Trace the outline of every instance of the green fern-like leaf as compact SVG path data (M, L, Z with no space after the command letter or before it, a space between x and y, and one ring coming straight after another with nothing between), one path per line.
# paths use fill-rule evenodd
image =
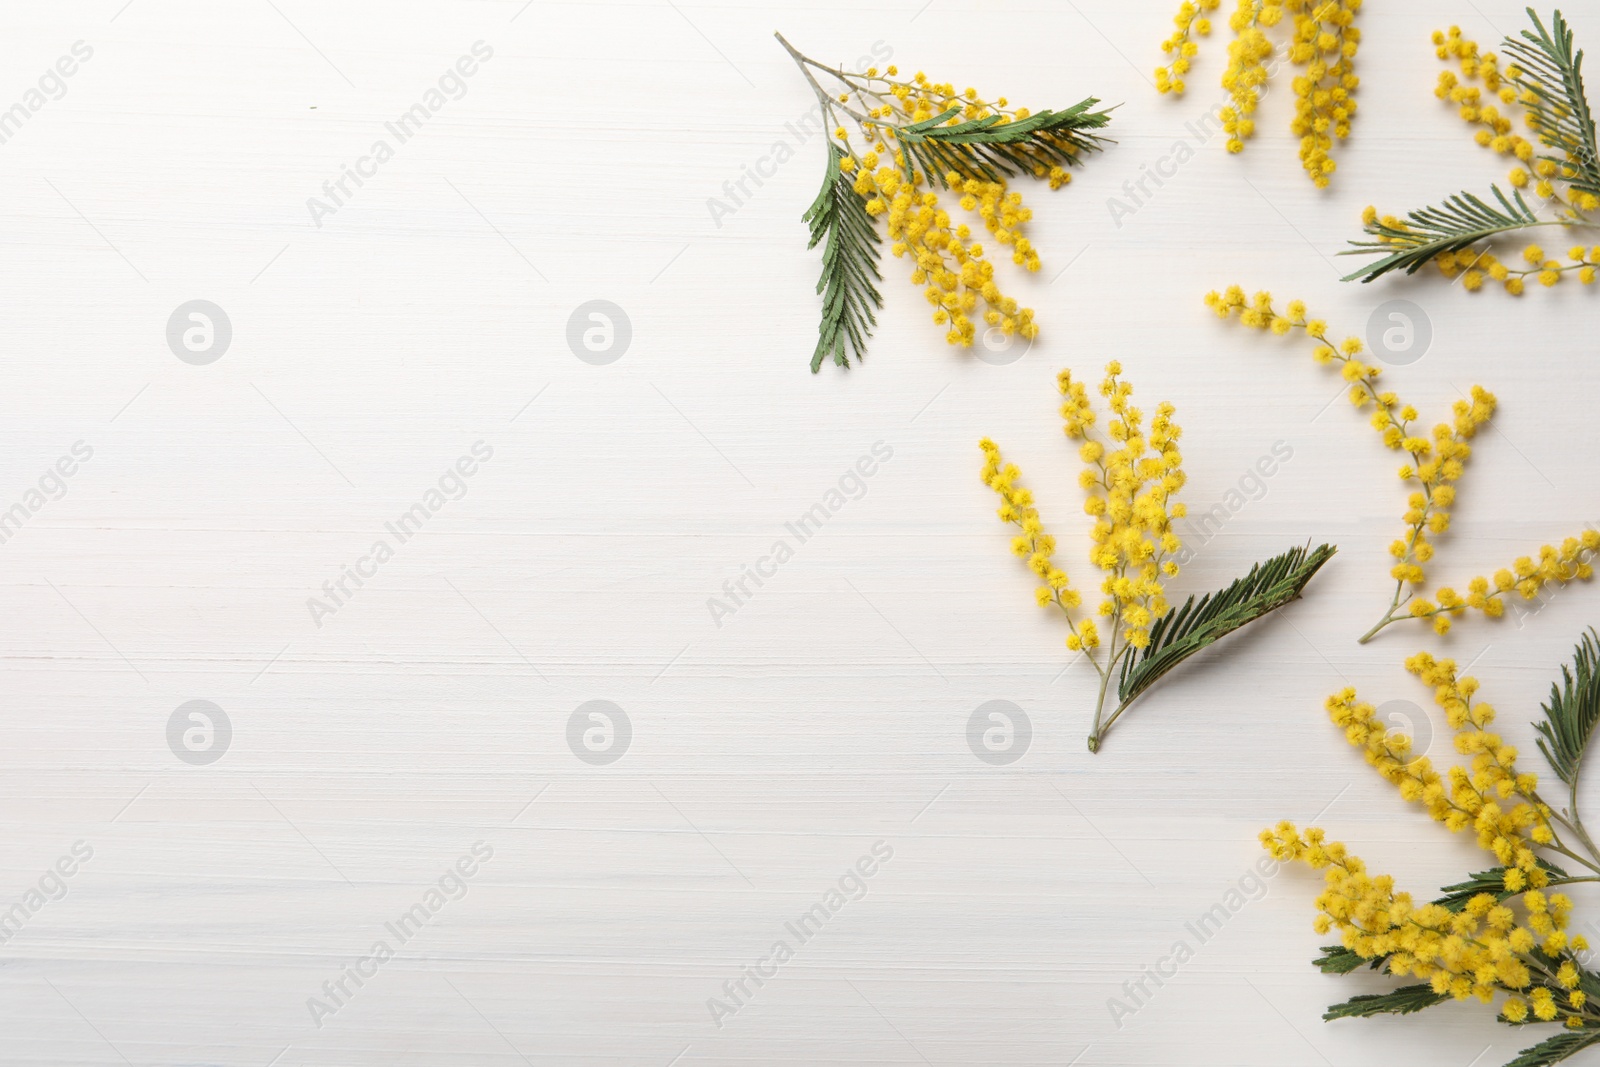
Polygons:
M1600 1030L1563 1032L1520 1052L1516 1058L1508 1062L1504 1067L1550 1067L1600 1042Z
M1460 913L1473 898L1482 893L1492 893L1499 901L1513 894L1504 889L1505 866L1498 866L1486 871L1473 873L1462 882L1441 887L1441 896L1432 902L1454 913Z
M1470 900L1481 893L1491 893L1500 901L1517 894L1504 889L1504 877L1507 867L1497 866L1488 870L1471 874L1463 882L1442 887L1442 895L1433 902L1456 914L1462 911ZM1564 870L1540 858L1537 862L1552 878L1552 884L1561 884L1556 879L1565 880L1568 876Z
M1600 719L1600 648L1595 631L1591 629L1576 647L1572 667L1562 666L1562 683L1552 685L1549 702L1543 706L1545 720L1534 725L1540 735L1539 748L1562 781L1570 787L1575 787L1585 750Z
M1310 579L1337 551L1326 543L1317 548L1299 547L1252 567L1249 573L1226 587L1197 599L1191 597L1183 606L1159 619L1150 630L1148 646L1125 659L1117 690L1123 707L1143 693L1172 669L1221 638L1297 598Z
M1325 1012L1323 1018L1327 1021L1343 1018L1368 1017L1381 1014L1407 1014L1420 1011L1449 999L1449 994L1436 994L1428 984L1416 984L1398 988L1388 993L1380 994L1359 995L1339 1004L1333 1005Z
M1333 974L1347 974L1359 969L1362 965L1367 965L1375 969L1382 963L1382 958L1369 960L1343 945L1323 946L1324 955L1311 961L1324 973Z
M1578 190L1600 197L1600 152L1597 148L1595 122L1586 97L1582 74L1583 51L1574 49L1574 36L1559 9L1553 13L1549 31L1531 7L1527 11L1535 29L1522 31L1520 39L1506 37L1503 48L1520 72L1513 80L1527 106L1529 124L1552 153L1540 156L1562 168L1570 167L1577 172L1566 179Z
M822 272L816 290L824 296L818 340L810 365L814 374L829 355L841 367L849 367L852 353L858 362L863 358L882 300L876 284L882 279L878 266L881 239L861 197L854 190L854 180L840 168L843 152L831 143L826 178L816 199L802 218L810 227L809 249L825 240Z
M1447 198L1443 205L1410 211L1403 226L1391 226L1378 219L1366 225L1364 230L1375 240L1350 242L1353 247L1338 254L1345 255L1382 255L1384 257L1341 279L1370 282L1394 270L1403 269L1410 275L1441 254L1460 251L1495 234L1553 223L1538 219L1519 191L1513 190L1511 200L1496 186L1490 188L1500 206L1499 210L1475 195L1465 192Z
M897 130L897 141L905 151L904 166L909 180L913 166L921 170L927 181L948 187L947 174L954 172L962 177L996 181L1019 174L1033 174L1041 167L1078 165L1083 154L1098 150L1106 140L1093 132L1110 123L1110 111L1092 111L1099 99L1090 97L1061 112L1046 110L1016 121L1003 122L998 114L946 126L961 111L958 107Z

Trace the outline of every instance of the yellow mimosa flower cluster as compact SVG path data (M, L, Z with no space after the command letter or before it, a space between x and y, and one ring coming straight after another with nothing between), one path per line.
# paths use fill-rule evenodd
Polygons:
M1019 307L1016 301L1002 293L994 280L994 264L984 259L984 250L964 223L953 227L935 192L919 188L920 174L908 181L900 169L877 165L877 153L868 151L864 163L876 169L856 181L856 191L868 196L868 214L886 216L895 257L911 256L915 265L910 276L913 284L923 285L934 323L948 326L946 342L955 345L971 346L977 331L971 317L981 297L985 304L984 320L1008 336L1014 333L1030 339L1037 335L1032 309ZM1002 183L962 179L952 172L947 178L955 189L974 188L962 197L964 205L982 192L986 223L1000 228L999 205L1003 196L1014 225L1019 228L1032 214L1020 205L1020 194L1006 194ZM1013 229L1006 235L1031 252L1031 245ZM1029 269L1039 269L1035 254Z
M1536 145L1515 132L1513 120L1500 112L1495 103L1485 102L1485 91L1501 105L1512 106L1517 103L1519 94L1514 86L1503 76L1494 52L1480 52L1478 43L1463 37L1459 27L1452 26L1447 34L1436 30L1432 37L1437 57L1442 60L1456 58L1461 76L1450 70L1440 72L1434 96L1458 105L1460 117L1470 126L1475 127L1474 139L1480 146L1490 148L1498 154L1512 156L1522 164L1530 164L1537 151ZM1514 180L1520 167L1511 173ZM1481 87L1468 83L1481 81Z
M1330 155L1334 140L1347 138L1357 106L1354 95L1360 81L1352 70L1361 32L1353 23L1362 0L1239 0L1228 22L1236 37L1228 47L1229 63L1221 81L1231 101L1220 113L1229 152L1239 153L1255 131L1254 115L1270 73L1267 65L1274 49L1266 32L1290 16L1292 28L1287 58L1305 71L1293 79L1297 110L1290 130L1300 138L1299 155L1305 171L1318 188L1327 186L1337 165ZM1199 47L1192 37L1209 35L1211 24L1207 15L1218 7L1221 0L1184 0L1175 19L1176 31L1162 43L1162 50L1174 58L1155 72L1157 91L1181 95L1187 90L1184 78Z
M1266 61L1272 54L1272 46L1261 27L1273 27L1281 21L1283 12L1281 4L1273 2L1259 3L1254 0L1238 0L1235 12L1229 19L1229 25L1236 35L1228 47L1229 62L1222 79L1222 87L1228 91L1231 104L1220 112L1224 130L1230 136L1226 147L1231 154L1242 151L1245 141L1254 135L1254 114L1268 76Z
M1219 8L1221 0L1184 0L1174 20L1176 28L1174 33L1160 44L1162 51L1174 58L1168 65L1157 69L1155 75L1159 92L1182 95L1186 88L1184 77L1190 66L1190 60L1198 54L1199 46L1192 38L1209 36L1212 27L1209 13Z
M1085 386L1064 369L1058 376L1065 435L1083 442L1078 454L1086 466L1079 483L1089 494L1083 509L1093 518L1091 560L1102 572L1100 616L1121 620L1124 639L1135 649L1147 646L1149 626L1169 610L1161 579L1178 575L1179 565L1168 557L1182 549L1171 520L1186 514L1184 505L1172 500L1186 482L1177 441L1182 431L1172 420L1175 409L1170 403L1159 403L1147 433L1142 427L1143 413L1130 403L1134 388L1119 378L1122 367L1113 360L1099 389L1113 413L1105 432L1110 442L1102 443L1092 435L1094 417Z
M1168 557L1182 549L1171 520L1186 514L1184 506L1173 499L1185 482L1177 441L1182 429L1171 419L1175 409L1168 403L1159 404L1147 432L1143 427L1143 412L1131 404L1132 386L1119 378L1122 367L1113 360L1098 390L1113 412L1103 440L1093 429L1096 417L1085 386L1065 369L1057 376L1066 435L1082 442L1078 453L1085 466L1079 484L1089 493L1083 509L1092 518L1090 560L1103 574L1098 615L1111 621L1110 653L1114 659L1119 639L1125 647L1141 648L1149 644L1149 626L1169 610L1161 579L1178 575L1178 564ZM1001 496L1000 518L1022 528L1012 548L1045 583L1036 591L1039 604L1060 606L1073 628L1065 642L1073 651L1098 648L1101 640L1094 619L1073 620L1072 611L1081 600L1067 585L1067 576L1050 562L1056 541L1042 530L1030 490L1018 487L1019 468L1003 461L997 444L986 438L980 444L986 458L982 479Z
M1442 274L1451 279L1460 276L1463 288L1471 292L1480 291L1486 280L1499 281L1510 295L1520 295L1525 291L1527 278L1531 276L1542 286L1549 287L1558 284L1566 272L1575 271L1582 284L1594 284L1600 264L1600 245L1590 246L1575 245L1570 247L1567 254L1571 262L1565 263L1548 257L1540 244L1529 244L1522 252L1523 267L1509 265L1496 257L1488 249L1441 253L1433 260ZM1378 218L1374 210L1363 217L1369 221ZM1390 216L1385 221L1392 225L1400 221Z
M1364 750L1367 760L1387 780L1396 785L1405 800L1422 803L1432 818L1454 832L1474 828L1480 847L1493 854L1500 864L1521 873L1507 872L1511 882L1543 886L1545 873L1538 865L1534 849L1554 841L1549 810L1536 798L1537 774L1517 772L1517 750L1488 729L1496 716L1492 705L1472 700L1479 686L1475 678L1457 676L1455 663L1420 652L1406 661L1407 670L1434 689L1434 697L1454 731L1456 752L1473 757L1470 769L1454 765L1441 777L1426 755L1410 757L1410 738L1389 729L1370 704L1358 702L1353 687L1328 697L1326 708L1333 723L1343 729L1348 743Z
M1057 605L1071 620L1071 611L1081 603L1080 594L1071 588L1068 575L1053 563L1056 539L1046 532L1034 503L1032 491L1018 484L1021 473L1016 464L1004 463L997 444L986 438L979 442L986 459L981 478L1001 497L1000 519L1019 527L1020 532L1012 541L1013 553L1026 560L1029 569L1042 580L1035 596L1040 606ZM1079 647L1097 647L1098 637L1092 620L1084 620L1083 628L1073 635L1081 640Z
M1365 642L1386 626L1405 618L1428 618L1438 633L1448 633L1452 619L1472 608L1494 618L1504 613L1503 595L1513 591L1532 601L1546 585L1591 578L1594 572L1588 560L1600 546L1600 532L1588 530L1556 546L1542 545L1537 556L1517 559L1511 569L1471 579L1465 598L1449 587L1440 588L1432 601L1419 593L1427 581L1425 566L1434 556L1436 537L1448 530L1458 482L1471 452L1470 440L1493 417L1497 402L1493 394L1474 384L1469 398L1453 402L1451 421L1436 424L1429 435L1422 431L1418 410L1378 384L1383 369L1360 360L1364 345L1358 337L1346 337L1335 346L1324 320L1310 318L1302 301L1292 301L1281 311L1274 306L1272 295L1264 290L1249 297L1239 285L1206 294L1205 302L1221 319L1236 316L1241 324L1282 336L1300 329L1317 343L1312 355L1318 362L1337 366L1344 381L1350 384L1349 399L1358 408L1372 407L1371 423L1389 449L1405 453L1411 461L1398 468L1401 481L1415 487L1408 497L1404 534L1390 545L1396 589L1387 613L1360 641Z
M1318 934L1339 930L1343 946L1365 960L1380 961L1389 974L1422 978L1436 995L1488 1004L1504 994L1500 1011L1505 1021L1522 1022L1530 1014L1544 1022L1562 1016L1574 1028L1600 1023L1580 985L1580 972L1567 950L1586 951L1586 939L1566 933L1572 902L1568 895L1529 888L1500 900L1498 893L1476 893L1459 912L1436 903L1416 904L1410 893L1396 892L1392 875L1370 875L1364 863L1338 842L1327 842L1322 830L1310 827L1302 834L1287 821L1261 834L1263 845L1279 861L1301 860L1325 873L1325 891L1316 898Z
M1567 848L1558 835L1558 826L1572 829L1589 845L1574 811L1564 818L1538 797L1538 775L1517 769L1517 750L1491 729L1494 709L1475 699L1477 680L1458 675L1455 663L1422 653L1406 661L1407 669L1430 687L1455 732L1455 750L1471 758L1470 767L1452 766L1441 776L1426 756L1410 756L1411 738L1388 730L1371 705L1357 700L1353 688L1332 695L1326 703L1331 720L1406 800L1422 804L1433 819L1455 832L1473 828L1479 845L1495 857L1498 867L1473 879L1482 889L1458 899L1418 905L1409 894L1395 892L1393 877L1370 874L1362 861L1314 827L1302 833L1287 821L1261 833L1261 844L1278 860L1299 860L1325 872L1325 890L1317 899L1317 933L1339 930L1344 948L1394 975L1423 978L1435 996L1492 1003L1501 996L1500 1019L1511 1023L1558 1020L1573 1028L1600 1026L1600 1016L1581 989L1581 968L1574 954L1588 950L1586 939L1566 932L1573 901L1563 893L1546 891L1554 885L1597 880L1594 875L1566 876L1543 863L1536 854L1543 849L1559 852L1600 873L1600 866Z
M1294 35L1289 54L1291 61L1307 67L1306 73L1293 79L1296 113L1290 130L1301 138L1299 156L1306 172L1318 188L1326 187L1337 165L1329 154L1335 139L1346 140L1357 105L1352 93L1360 82L1352 71L1361 31L1351 24L1362 0L1341 0L1335 3L1313 2L1289 6L1294 13Z

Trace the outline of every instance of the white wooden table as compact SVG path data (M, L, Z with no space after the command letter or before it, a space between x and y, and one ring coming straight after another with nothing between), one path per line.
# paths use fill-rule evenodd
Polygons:
M5 6L0 106L25 105L0 149L6 356L0 376L0 509L26 505L0 546L6 686L0 729L0 910L23 905L0 959L0 1063L68 1065L800 1064L1067 1065L1500 1064L1530 1041L1470 1004L1402 1020L1322 1024L1325 1005L1385 983L1315 973L1311 872L1253 878L1262 825L1313 818L1420 894L1488 862L1401 803L1324 720L1322 697L1348 682L1375 701L1428 699L1400 662L1421 647L1471 660L1512 736L1533 756L1528 719L1583 626L1600 617L1600 589L1566 591L1525 625L1469 620L1445 640L1406 626L1354 644L1388 596L1386 552L1404 504L1395 464L1305 347L1217 323L1200 296L1232 281L1302 299L1351 334L1387 299L1412 299L1431 322L1431 348L1391 379L1430 418L1475 381L1498 393L1502 411L1478 445L1436 572L1456 583L1600 519L1592 471L1595 292L1466 293L1433 275L1362 288L1337 281L1364 203L1400 210L1505 177L1431 90L1438 68L1426 35L1455 20L1487 42L1524 24L1518 2L1371 4L1362 15L1361 112L1332 190L1318 194L1298 171L1282 75L1241 158L1187 132L1219 101L1227 32L1211 38L1180 101L1148 85L1172 4L1022 3L352 2L92 0ZM1112 147L1059 193L1025 185L1045 270L1013 285L1045 330L1025 358L998 366L945 347L897 261L868 363L809 375L817 268L798 218L821 180L822 145L787 128L812 102L772 30L830 60L873 55L1040 109L1095 95L1117 104ZM1077 579L1088 571L1076 460L1061 439L1053 377L1062 365L1092 375L1119 357L1144 401L1177 403L1195 511L1247 494L1177 584L1200 592L1307 538L1341 545L1304 602L1188 665L1128 715L1098 757L1084 749L1093 673L1070 661L978 479L978 437L992 434L1022 467ZM1032 739L1020 760L992 766L968 748L968 719L993 699L1024 709ZM574 355L592 300L619 308L612 363ZM1111 202L1187 140L1195 153L1129 215ZM785 529L836 488L846 498L802 544ZM768 574L729 614L707 606L758 562ZM1128 1015L1109 1004L1155 965L1169 973ZM1567 4L1581 42L1600 50L1600 7ZM1276 447L1291 453L1257 491L1248 472ZM842 889L828 921L790 927Z

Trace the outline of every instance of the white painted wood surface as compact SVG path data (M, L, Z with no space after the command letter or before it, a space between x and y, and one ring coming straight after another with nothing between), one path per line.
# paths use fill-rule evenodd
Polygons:
M1317 975L1309 872L1280 872L1202 946L1186 927L1248 877L1262 825L1312 818L1421 893L1486 861L1400 804L1323 719L1322 697L1347 682L1375 700L1427 701L1399 661L1420 647L1471 660L1513 735L1532 752L1527 720L1582 627L1600 618L1600 589L1567 591L1525 625L1469 620L1447 639L1398 626L1364 648L1353 643L1387 599L1385 552L1404 502L1394 463L1304 348L1216 323L1199 297L1231 280L1306 299L1348 333L1388 298L1413 299L1432 321L1432 349L1391 379L1430 416L1475 381L1497 392L1503 410L1478 447L1436 573L1457 582L1600 519L1592 469L1595 293L1468 294L1434 277L1359 288L1336 280L1362 204L1402 208L1504 177L1432 91L1431 29L1456 21L1486 41L1523 24L1518 2L1369 4L1360 115L1333 190L1318 194L1298 172L1280 80L1245 156L1209 142L1119 227L1107 200L1166 155L1217 99L1227 35L1210 40L1182 101L1156 97L1147 82L1169 3L607 3L92 0L5 6L0 104L9 107L81 40L93 53L0 149L7 357L0 372L0 508L12 506L79 440L94 454L0 549L7 686L0 732L0 911L21 900L79 840L93 854L0 950L0 1062L7 1064L1084 1064L1500 1064L1529 1041L1467 1005L1408 1020L1322 1024L1324 1005L1381 983ZM887 308L867 365L810 376L816 262L798 219L819 181L821 143L785 131L812 101L771 31L845 62L879 47L899 64L1045 108L1094 94L1117 104L1113 146L1059 193L1027 187L1044 273L1014 284L1045 328L1033 352L1004 367L945 349L899 262L888 263ZM1279 441L1293 456L1198 555L1179 588L1200 592L1307 538L1342 546L1306 601L1182 670L1129 715L1097 758L1082 744L1094 686L1039 610L978 477L977 437L993 434L1028 474L1075 577L1087 571L1075 460L1061 442L1052 377L1064 364L1089 374L1116 356L1145 399L1178 404L1194 509L1214 505ZM706 606L879 441L893 457L720 628ZM493 456L319 628L306 606L479 441ZM968 717L996 698L1025 708L1034 736L1022 760L989 767L967 748ZM191 366L168 350L167 318L195 298L223 307L234 332L222 359ZM596 367L568 350L568 317L596 298L624 308L633 333L622 359ZM190 766L167 747L168 717L192 699L224 708L233 736L221 760ZM622 759L591 766L568 749L568 718L586 700L614 701L633 730ZM878 843L893 857L804 945L786 929ZM481 41L493 53L405 144L385 131ZM493 853L404 945L387 929L480 842ZM1119 1028L1107 1002L1182 939L1196 954ZM706 1003L783 938L795 955L718 1028ZM306 204L383 138L396 150L319 227ZM787 139L796 153L718 225L707 202ZM307 1003L383 939L396 954L318 1021ZM1600 49L1600 6L1566 4L1581 41Z

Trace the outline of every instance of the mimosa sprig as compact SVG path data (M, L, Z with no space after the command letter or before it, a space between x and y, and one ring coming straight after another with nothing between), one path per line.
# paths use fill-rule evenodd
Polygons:
M1171 521L1186 514L1184 505L1174 499L1185 483L1173 405L1162 402L1145 430L1142 411L1131 404L1132 386L1121 379L1121 364L1112 361L1099 388L1113 414L1101 437L1085 386L1064 369L1057 377L1067 437L1082 442L1078 453L1085 466L1078 481L1089 494L1083 509L1092 517L1090 561L1102 572L1102 600L1095 613L1106 625L1103 654L1100 624L1081 609L1082 597L1054 561L1056 539L1045 531L1031 491L1019 484L1021 470L1004 460L995 442L983 439L983 481L1001 497L1000 519L1019 528L1011 548L1041 581L1035 596L1039 606L1059 609L1070 626L1066 646L1083 654L1101 677L1088 748L1095 753L1112 726L1135 700L1186 659L1239 628L1296 599L1317 570L1336 552L1332 546L1297 548L1258 565L1224 589L1187 601L1174 612L1165 596L1164 579L1178 576L1181 542ZM1115 708L1106 714L1113 677L1117 679Z
M1382 257L1344 279L1370 282L1396 269L1412 274L1430 262L1469 291L1480 290L1485 280L1499 281L1511 295L1522 294L1526 278L1548 287L1558 284L1567 272L1575 272L1582 284L1594 283L1600 263L1600 246L1573 244L1564 263L1535 243L1523 248L1521 265L1504 263L1489 251L1491 241L1505 234L1545 227L1594 228L1600 204L1600 150L1582 73L1583 52L1575 48L1574 36L1559 9L1552 14L1548 29L1532 8L1526 9L1534 28L1502 43L1511 61L1502 71L1497 57L1463 36L1457 26L1433 35L1438 58L1458 60L1460 72L1443 71L1434 95L1457 106L1462 119L1475 128L1476 143L1516 162L1509 174L1510 196L1492 184L1492 203L1467 191L1447 198L1442 205L1414 210L1403 219L1366 209L1363 222L1370 241L1353 242L1346 255L1377 255ZM1520 111L1525 125L1544 150L1517 133L1502 107Z
M1360 859L1313 827L1302 833L1287 821L1261 833L1262 845L1279 860L1300 860L1325 873L1326 889L1317 899L1316 933L1341 932L1341 944L1326 946L1315 963L1324 973L1345 974L1366 966L1391 975L1420 980L1383 994L1361 995L1329 1008L1324 1020L1419 1011L1450 1000L1498 1004L1498 1020L1507 1024L1560 1023L1565 1029L1518 1054L1506 1067L1549 1067L1600 1041L1600 975L1584 967L1587 941L1568 932L1573 901L1554 887L1600 881L1600 851L1585 828L1578 806L1578 775L1600 713L1600 647L1592 630L1580 642L1543 708L1539 746L1564 787L1566 806L1559 809L1539 794L1537 774L1519 769L1517 749L1492 730L1495 711L1476 697L1478 682L1457 673L1455 662L1420 653L1406 662L1407 669L1430 687L1455 734L1455 749L1472 760L1440 774L1426 755L1413 755L1409 736L1393 731L1351 688L1332 695L1325 704L1332 720L1379 774L1454 833L1470 829L1497 865L1444 889L1432 903L1419 905L1387 875L1371 875Z
M1032 214L1008 183L1019 175L1042 179L1054 190L1071 181L1069 170L1105 142L1096 132L1110 121L1109 112L1093 110L1099 101L1092 96L1063 111L1013 109L1006 98L984 99L974 89L934 82L921 72L906 81L895 67L853 72L819 63L796 50L779 34L779 39L815 92L829 136L826 180L805 218L811 229L810 247L825 242L822 275L816 290L824 296L819 336L810 366L814 374L828 357L843 368L864 357L881 303L879 218L886 219L893 255L914 259L911 281L923 288L935 323L945 327L948 344L970 347L978 332L974 317L1006 337L1034 338L1038 330L1033 311L1000 291L993 263L966 223L954 224L935 187L952 193L967 212L975 212L995 242L1010 249L1013 263L1031 272L1041 269L1040 256L1023 231ZM855 127L861 146L858 150L847 125Z
M1449 587L1438 588L1433 600L1417 595L1427 580L1423 566L1434 557L1434 539L1449 529L1457 485L1472 450L1468 443L1493 416L1498 402L1493 394L1474 384L1470 398L1453 402L1451 422L1435 424L1429 437L1423 433L1418 410L1378 384L1382 369L1358 359L1365 347L1359 338L1347 337L1334 346L1325 321L1308 317L1303 301L1290 301L1283 311L1276 310L1271 293L1262 291L1249 298L1237 284L1222 293L1209 292L1204 301L1222 319L1235 315L1241 324L1282 336L1299 329L1316 342L1312 355L1317 362L1337 366L1344 381L1350 384L1349 399L1357 409L1374 408L1371 423L1389 449L1405 453L1410 460L1397 471L1401 481L1415 487L1408 498L1404 534L1389 547L1396 561L1390 572L1396 583L1391 602L1381 619L1358 640L1363 644L1389 625L1407 618L1431 619L1435 630L1442 635L1469 607L1495 618L1504 612L1504 598L1513 591L1530 601L1548 584L1590 579L1594 574L1589 560L1600 545L1600 533L1590 528L1556 546L1542 545L1537 560L1527 555L1491 575L1472 578L1465 598Z

